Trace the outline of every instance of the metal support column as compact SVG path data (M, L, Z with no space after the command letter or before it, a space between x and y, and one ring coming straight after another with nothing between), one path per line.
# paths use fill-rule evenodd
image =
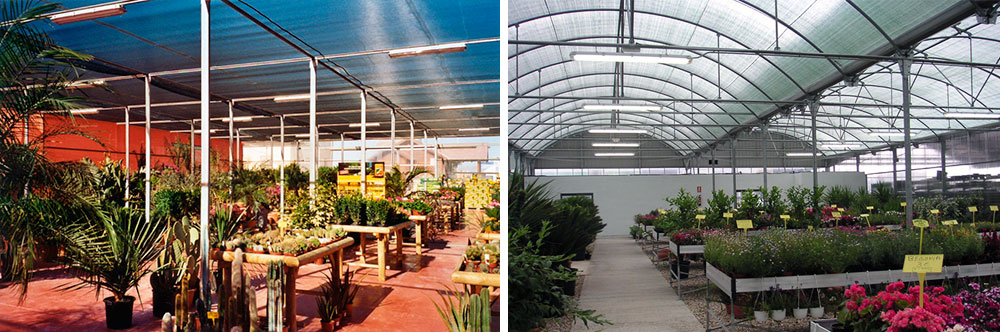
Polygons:
M144 80L145 115L144 131L145 166L144 191L145 205L145 219L146 223L150 223L151 209L151 138L150 134L151 124L151 118L150 82L151 78L147 75Z
M714 164L717 162L715 158L715 150L713 147L711 154L712 161L710 162L710 166L712 166L712 187L713 195L716 190L716 170L717 164Z
M421 144L423 147L423 160L422 164L425 169L428 169L429 160L428 157L428 150L427 141L428 139L426 130L423 130L423 141L422 139Z
M910 68L912 62L909 58L907 53L907 58L900 60L899 64L901 71L902 78L903 116L904 125L905 165L905 193L906 207L904 208L907 225L912 225L913 194L912 171L911 121L910 104L911 103Z
M194 120L191 120L190 125L191 130L190 133L190 169L193 174L196 166L195 163L196 158L195 151L195 122Z
M733 192L734 204L733 208L735 209L738 207L736 198L737 196L737 186L736 161L736 153L735 146L737 141L735 137L731 137L731 165L733 188Z
M413 122L409 120L410 136L410 143L409 145L410 149L408 158L409 160L409 166L411 172L414 168L415 160L414 155L414 151L415 139Z
M769 135L767 129L768 131L767 125L765 124L762 131L764 137L762 139L762 153L763 165L762 172L763 188L768 190L768 181L767 177L768 173L767 156L767 147Z
M229 169L231 173L235 164L233 152L234 121L233 110L233 102L231 99L228 103L228 113L229 117L228 132L228 155Z
M243 151L241 141L241 136L240 129L236 128L236 155L237 163L238 167L242 169L243 161Z
M940 141L941 163L941 189L942 195L947 195L947 183L948 179L946 169L946 139L942 138Z
M856 172L860 172L860 155L859 155L857 156L856 157Z
M126 197L125 206L127 207L131 206L128 200L130 196L130 157L129 153L130 147L130 109L127 105L124 112L125 122L125 148L124 150L125 154L124 159L126 179L125 182L125 199Z
M209 16L210 0L202 0L200 25L201 30L200 69L200 101L202 134L201 139L203 148L201 152L202 159L201 168L201 197L200 226L201 262L201 293L202 300L206 307L211 307L210 275L209 270L211 266L208 255L210 251L208 237L210 210L210 179L209 144L210 94L210 23Z
M810 111L811 119L811 128L812 150L812 167L813 191L815 192L818 188L818 156L817 133L817 118L818 106L815 100L809 102L808 106Z
M285 116L281 114L280 119L280 143L281 147L280 152L280 161L281 161L279 173L280 173L280 182L279 187L280 191L279 196L279 220L283 220L283 214L285 210L284 206L285 190L285 125Z
M361 185L360 189L363 196L367 196L366 186L367 184L367 176L366 172L367 154L366 147L367 143L366 130L367 117L366 106L366 94L363 90L360 94L361 104L361 137L360 146L361 156L360 165Z
M395 111L391 109L390 114L391 118L390 131L390 169L396 166L397 162L396 139L396 118Z
M310 207L314 207L316 199L316 186L318 171L318 153L317 113L316 103L317 95L316 86L317 76L316 69L317 63L315 57L309 60L309 115L310 124L309 131L311 149L310 156L311 154L309 180Z
M893 178L892 184L893 192L898 193L899 190L897 186L898 180L898 175L897 166L898 160L897 149L894 147L892 147L892 180Z
M341 139L340 144L340 161L341 163L345 162L345 137L343 133L341 133L340 136Z
M436 179L439 177L438 170L438 137L434 137L433 158L433 173Z

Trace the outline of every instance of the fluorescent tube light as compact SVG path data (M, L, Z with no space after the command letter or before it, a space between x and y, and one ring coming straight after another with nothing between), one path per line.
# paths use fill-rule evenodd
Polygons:
M630 157L634 156L634 153L629 152L627 153L595 153L594 156L599 157Z
M790 152L792 153L787 153L786 156L791 157L811 157L815 155L814 153L808 152Z
M365 123L365 127L376 127L380 126L380 123L375 122ZM360 123L353 123L349 124L349 127L353 128L357 128L362 127L362 124Z
M689 64L692 59L687 56L663 55L632 53L615 53L571 52L572 59L576 61L622 62L643 63L678 64Z
M233 117L232 120L234 122L248 122L252 121L253 117L251 116L243 116L239 117ZM223 122L229 122L230 118L227 117L222 119Z
M126 11L123 4L112 4L106 5L58 13L49 17L52 22L61 25L76 22L96 19L124 14Z
M644 134L648 132L646 130L634 129L592 129L587 132L592 133L596 133L601 134L608 133L615 134L613 133L630 134Z
M592 105L584 105L583 108L585 110L611 110L634 111L655 111L662 110L662 107L658 106L650 105L609 105L596 104Z
M905 135L903 132L899 132L877 131L872 131L867 133L867 134L871 136L888 137L901 137Z
M595 147L639 147L639 143L615 143L611 142L613 143L593 143L592 146Z
M95 114L99 112L100 111L96 108L88 108L84 109L78 109L70 110L71 115L72 114Z
M845 149L856 148L860 147L860 144L854 144L847 143L843 144L823 144L820 146L824 148L837 149Z
M435 45L416 47L392 50L388 52L388 57L393 58L432 54L457 52L466 51L466 44L462 42L458 43L452 43Z
M218 132L218 129L210 129L209 132L210 134ZM193 131L195 132L193 133L197 134L201 134L201 130L199 129L197 129Z
M279 103L284 102L301 101L310 99L310 95L306 94L302 94L304 95L289 95L276 97L272 100Z
M454 105L442 106L438 108L441 110L457 110L476 109L480 109L484 107L484 105L482 104L468 104L466 105Z
M488 131L491 129L486 127L482 127L480 128L461 128L457 130L461 132L478 131Z
M306 133L307 134L295 134L294 137L301 138L306 138L310 137L310 134Z
M980 113L958 112L946 112L943 116L950 118L958 118L981 119L996 119L1000 118L1000 113Z

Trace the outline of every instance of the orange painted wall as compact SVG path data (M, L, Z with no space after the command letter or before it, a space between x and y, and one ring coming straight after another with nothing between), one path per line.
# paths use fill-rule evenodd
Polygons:
M88 158L96 162L102 162L106 157L115 160L125 160L125 126L110 122L85 119L79 116L72 119L55 115L46 115L42 121L33 121L29 134L38 127L44 126L51 129L74 125L82 131L95 138L98 142L76 135L68 135L52 137L45 142L44 149L48 158L54 161L78 161L84 158ZM180 141L190 145L190 135L186 133L172 133L166 130L150 129L152 163L154 169L162 165L172 165L168 150L169 144ZM130 126L130 168L134 170L139 168L138 157L144 153L144 126ZM228 139L212 138L210 145L212 150L218 154L224 170L228 164ZM195 146L201 146L201 135L195 135ZM200 162L200 150L196 150L196 162ZM236 143L234 142L234 156L236 152Z

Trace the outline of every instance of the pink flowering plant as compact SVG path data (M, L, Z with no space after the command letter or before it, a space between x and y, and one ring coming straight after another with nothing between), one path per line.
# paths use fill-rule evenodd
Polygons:
M920 294L918 286L912 286L907 290L903 282L896 282L888 285L884 291L880 291L874 296L868 296L864 287L856 284L851 286L845 290L845 301L842 309L838 316L838 321L856 331L886 331L891 332L914 331L942 332L949 327L949 322L954 322L962 319L964 308L961 301L950 296L941 294L945 290L940 287L926 287L923 295L924 299L924 308L918 306Z
M958 323L964 326L966 331L974 332L985 331L1000 331L1000 320L997 319L1000 312L1000 286L988 287L984 287L978 283L973 282L969 284L969 289L960 291L955 297L956 301L963 303L965 310L963 316L956 318L958 319L948 321L949 324Z

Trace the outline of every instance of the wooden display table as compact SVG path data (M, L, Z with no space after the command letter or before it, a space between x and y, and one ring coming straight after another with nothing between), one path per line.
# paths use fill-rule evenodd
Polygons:
M379 281L386 281L386 257L389 252L388 245L390 234L395 234L396 238L395 249L395 259L402 263L403 257L402 229L414 224L413 220L390 226L372 226L350 225L336 225L345 231L350 232L360 233L360 244L359 248L360 262L347 263L351 266L373 268L378 268ZM375 236L377 240L377 264L372 264L368 263L365 251L365 234L371 234ZM417 266L419 269L421 254L420 250L417 250ZM418 243L421 241L418 227L417 238Z
M464 260L457 265L450 279L455 283L473 286L474 294L478 294L481 290L482 287L489 287L489 292L492 293L494 289L502 285L502 279L500 274L498 273L472 272L464 271L465 264Z
M481 240L489 242L490 241L498 241L502 238L501 237L500 233L477 233L476 238L477 240Z
M414 243L403 243L404 246L411 246L416 248L417 268L419 270L421 262L423 243L423 239L427 237L427 232L429 227L427 227L428 217L423 215L419 215L415 216L409 216L408 219L414 223L415 226Z
M285 291L285 319L288 326L288 331L293 332L297 330L296 313L296 280L299 267L325 257L330 257L333 262L333 272L340 276L343 262L343 249L353 244L355 240L349 236L321 247L297 256L290 256L250 253L244 253L244 264L259 264L266 265L272 262L280 262L285 265L286 272ZM225 289L231 289L231 263L235 258L235 252L212 250L211 258L220 262L220 267L223 272L223 282Z

